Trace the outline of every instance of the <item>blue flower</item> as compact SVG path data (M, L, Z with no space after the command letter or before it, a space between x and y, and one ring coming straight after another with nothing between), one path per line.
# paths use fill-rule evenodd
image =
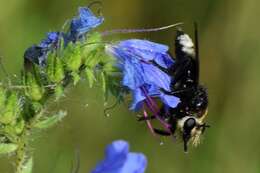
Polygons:
M149 97L156 97L160 98L163 103L172 108L176 107L180 100L179 98L172 95L165 94L162 90L171 92L171 84L173 77L169 76L165 71L171 67L175 63L171 57L167 52L168 51L168 47L164 45L152 42L145 40L132 39L123 41L118 44L114 45L108 45L106 49L110 53L117 58L117 66L123 73L122 85L126 86L127 88L131 90L133 98L132 106L129 109L138 111L142 106L144 101Z
M70 26L70 36L69 36L72 41L74 41L84 36L87 32L103 23L104 19L103 17L97 17L92 13L90 9L85 7L81 7L80 9L79 7L79 16L76 17L72 19Z
M48 34L47 32L47 37L41 41L41 43L39 45L40 47L45 48L49 48L53 46L58 43L59 37L64 35L64 33L54 32L49 32Z
M64 33L54 32L48 32L46 38L41 41L40 44L31 46L31 47L26 50L24 54L24 58L28 60L41 66L43 66L46 64L46 60L48 52L53 51L51 50L57 49L58 43L60 37L64 37Z
M105 155L105 159L96 165L96 167L90 172L93 173L142 173L145 171L147 164L147 160L145 156L141 153L137 153L129 152L129 144L125 141L122 140L119 140L115 141L106 147Z

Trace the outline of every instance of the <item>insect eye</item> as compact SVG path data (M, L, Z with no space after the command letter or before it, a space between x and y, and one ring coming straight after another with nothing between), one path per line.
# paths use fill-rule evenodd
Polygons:
M196 125L196 122L194 118L190 118L186 120L184 124L183 128L185 131L189 131L193 129Z

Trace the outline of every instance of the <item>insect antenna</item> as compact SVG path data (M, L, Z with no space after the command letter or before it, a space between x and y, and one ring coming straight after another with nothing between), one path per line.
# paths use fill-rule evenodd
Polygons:
M183 23L181 22L174 24L161 27L156 28L140 29L117 29L106 31L105 30L102 34L101 32L102 36L104 36L120 33L136 33L151 32L155 32L168 29L171 28L181 25L183 25Z
M195 82L196 86L198 86L199 82L199 77L200 73L199 75L200 71L199 73L200 68L199 65L200 65L199 56L199 44L198 31L198 27L196 21L194 24L194 28L195 44L195 74L196 72L195 77L196 75Z

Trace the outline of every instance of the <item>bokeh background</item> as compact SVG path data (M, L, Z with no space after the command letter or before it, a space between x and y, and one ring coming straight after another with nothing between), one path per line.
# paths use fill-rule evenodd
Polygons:
M94 89L90 89L84 81L75 88L70 88L64 99L52 105L52 109L67 109L69 114L58 126L38 135L32 142L35 154L35 163L34 172L41 173L69 173L74 159L75 150L79 150L81 163L79 173L89 172L102 157L105 145L116 139L124 139L130 142L132 151L143 152L148 158L148 164L147 173L175 173L206 172L217 173L221 172L236 173L255 173L260 172L260 111L259 107L260 99L260 36L259 9L260 1L253 0L151 0L103 0L103 7L102 12L105 17L105 23L98 29L102 31L117 28L148 28L162 26L179 22L185 22L184 28L187 33L193 34L193 21L199 22L201 65L201 82L208 87L210 100L209 113L207 120L212 126L206 133L202 144L197 148L191 148L188 154L184 154L182 144L169 138L162 138L165 144L161 146L159 141L150 134L144 123L137 122L134 114L128 111L127 105L120 105L110 112L111 117L105 117L103 113L104 103L100 87L96 85ZM9 74L19 74L22 67L24 50L33 43L37 43L44 37L46 32L59 30L66 20L75 15L78 7L87 5L90 1L84 0L0 0L0 53L4 65ZM167 44L172 48L174 44L175 29L152 33L114 35L105 39L112 40L127 38L144 38L154 41ZM8 173L13 171L12 157L0 157L0 173Z

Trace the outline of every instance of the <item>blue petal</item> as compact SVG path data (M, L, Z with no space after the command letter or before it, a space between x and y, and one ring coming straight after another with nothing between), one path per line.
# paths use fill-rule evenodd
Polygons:
M153 64L149 62L140 61L140 58L137 56L135 51L126 51L125 48L116 47L112 47L107 50L112 53L118 60L119 67L120 67L124 74L123 80L123 84L131 89L135 89L145 84L155 85L168 91L170 90L171 77L164 72ZM168 65L170 61L167 61L165 56L159 56L162 58L157 58L158 62L158 64L163 64L163 66L167 66Z
M117 45L119 50L120 48L126 52L129 52L129 54L133 54L138 58L143 61L150 61L154 60L156 63L162 67L167 68L171 67L174 63L174 61L172 57L167 53L169 49L168 46L161 44L155 43L150 41L137 39L132 39L128 40L122 41Z
M124 164L127 159L127 155L129 151L129 146L127 142L120 140L116 141L106 147L105 159L98 164L97 165L94 170L91 171L91 173L112 173L117 172L122 168Z
M154 59L155 56L154 55L158 53L166 53L168 50L169 49L168 46L161 44L160 44L146 40L135 39L131 39L129 40L121 41L118 45L119 47L127 49L132 50L144 60L149 60L147 61Z
M168 68L172 67L173 63L174 65L174 60L171 58L169 54L165 53L166 54L157 54L154 60L157 64L164 68L168 69Z
M145 170L147 163L146 157L142 154L138 153L129 153L129 146L127 142L122 140L118 140L107 146L105 159L98 164L97 165L91 172L92 173L143 173Z
M130 108L130 110L138 111L139 110L142 108L143 102L146 98L147 100L147 96L154 97L159 97L161 94L160 90L157 86L151 85L147 85L147 84L142 86L142 90L141 88L136 89L132 91L133 98L133 102ZM144 93L145 92L147 93Z
M143 74L143 70L140 63L134 61L134 59L130 60L125 61L123 72L123 82L122 80L123 85L128 87L129 88L133 90L141 86L145 83L145 80Z
M116 140L118 141L115 141L111 144L106 147L106 158L109 159L116 159L121 156L126 156L128 154L129 150L129 145L126 141L120 140Z
M180 102L180 98L177 97L172 95L168 95L163 93L161 93L160 97L163 103L172 108L178 107L177 106L181 101Z
M157 67L151 64L142 63L142 65L143 73L138 75L143 75L144 77L145 83L150 84L156 86L160 88L162 88L167 91L170 91L171 77Z
M58 32L49 32L48 34L47 32L47 36L44 40L40 41L42 42L38 45L43 48L48 48L52 46L52 44L57 43L59 39L59 36L63 35Z
M72 19L70 27L70 32L71 30L70 36L72 40L75 39L73 40L77 39L82 36L86 33L92 29L97 27L98 26L103 23L104 19L103 17L97 17L92 13L90 9L85 7L81 7L80 9L79 7L79 16Z
M132 104L130 108L130 110L139 111L137 110L141 109L142 105L143 105L142 103L146 98L143 93L141 89L139 88L137 89L132 91L133 100Z
M132 106L131 104L130 110L132 110L137 111L141 109L144 101L147 97L145 96L155 97L159 97L164 104L165 107L169 107L173 108L177 107L177 105L181 102L179 98L175 96L171 95L164 94L157 86L151 85L143 85L145 86L141 86L145 89L146 95L143 90L139 88L132 91L133 99Z
M24 58L27 60L36 64L40 64L41 60L42 62L44 58L41 57L44 57L45 53L45 52L42 47L36 46L38 45L34 45L26 49L25 53L24 54Z
M144 173L146 168L147 163L147 159L146 159L145 155L144 155L141 153L129 153L127 156L127 158L126 163L128 164L124 164L124 165L118 173Z

